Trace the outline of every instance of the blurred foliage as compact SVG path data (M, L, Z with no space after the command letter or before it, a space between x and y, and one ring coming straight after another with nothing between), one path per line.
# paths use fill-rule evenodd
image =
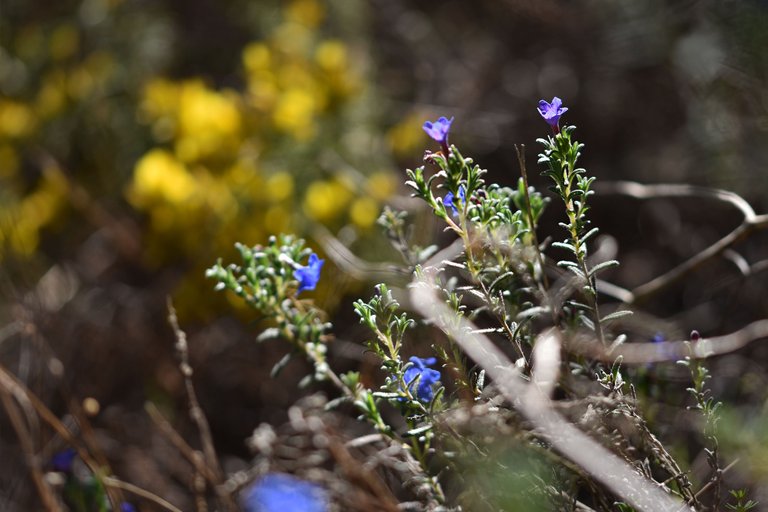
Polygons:
M395 193L397 184L386 159L386 140L378 140L371 128L376 114L366 73L369 66L362 39L335 27L348 16L362 16L361 3L308 0L262 3L245 11L244 20L269 19L265 26L245 21L248 42L238 50L241 61L222 78L202 73L170 78L178 36L173 31L171 4L138 8L129 1L86 0L57 15L19 4L5 23L0 54L0 181L0 258L24 262L36 256L71 257L77 245L99 229L115 230L110 224L140 225L137 254L125 254L150 272L173 263L186 269L178 304L181 310L193 303L198 311L203 270L217 255L232 253L232 239L253 243L283 230L309 235L314 223L322 223L335 231L349 225L348 240L366 235L377 219L383 201ZM93 215L101 207L113 215Z

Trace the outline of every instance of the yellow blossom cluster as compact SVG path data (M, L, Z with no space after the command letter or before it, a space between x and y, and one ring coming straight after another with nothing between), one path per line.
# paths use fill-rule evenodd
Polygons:
M105 0L94 0L75 14L48 23L34 22L14 28L8 47L0 46L0 90L14 93L0 96L0 262L9 252L21 259L37 255L42 241L79 240L98 227L98 219L83 209L85 203L104 205L117 218L130 218L141 226L140 257L152 269L180 263L189 271L182 286L192 286L196 294L209 283L193 282L217 256L226 256L235 240L250 244L261 243L271 234L290 231L309 238L316 223L359 236L377 235L374 225L384 203L396 192L397 180L386 157L386 140L376 136L371 116L376 110L365 80L367 64L363 38L356 39L349 30L337 31L338 10L352 7L324 0L275 0L265 11L272 21L260 28L261 35L242 47L234 68L215 78L182 74L183 78L168 78L163 72L162 46L150 38L163 35L163 22L143 14L149 37L145 44L139 35L129 42L108 34L107 27L119 27L127 4ZM149 47L160 55L154 65L125 55L145 55Z
M81 45L81 35L77 27L69 22L64 22L47 29L43 26L31 24L15 32L5 48L0 48L0 68L7 87L20 89L13 95L0 95L0 262L8 250L20 257L29 257L37 252L42 229L55 223L68 204L68 186L61 172L55 169L56 163L47 158L49 149L41 141L41 133L46 131L50 124L60 122L67 109L77 108L104 90L115 75L115 66L112 56L102 51L85 52ZM36 179L32 179L22 171L25 163L37 168ZM30 71L39 69L39 75L33 82ZM26 88L19 85L30 83Z
M372 157L362 165L353 165L342 156L360 135L359 105L364 101L363 63L346 42L321 35L328 7L322 0L296 0L282 4L281 21L263 38L244 46L241 57L242 87L222 88L198 78L176 80L155 77L144 85L140 108L140 120L148 126L157 145L138 159L125 195L131 205L147 217L146 255L151 263L160 264L180 255L204 265L229 252L234 239L249 244L262 243L268 235L287 231L310 237L313 222L335 229L350 225L363 234L373 228L385 201L396 192L396 177Z
M126 196L131 204L148 215L155 243L166 246L163 236L173 236L181 246L193 250L203 231L208 238L215 231L219 240L239 239L254 244L269 234L285 231L302 231L310 220L336 227L349 223L363 230L374 225L382 204L395 190L396 179L388 172L377 170L351 171L320 164L325 151L338 151L338 142L350 128L343 122L344 115L360 98L362 87L360 65L351 58L348 46L338 39L321 37L320 30L327 8L320 0L295 0L284 5L281 20L264 39L247 44L242 53L243 90L217 88L197 78L177 81L156 77L145 85L141 107L141 119L149 125L158 146L138 159Z

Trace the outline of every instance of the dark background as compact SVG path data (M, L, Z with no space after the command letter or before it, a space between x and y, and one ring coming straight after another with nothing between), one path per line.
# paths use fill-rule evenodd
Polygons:
M226 470L245 468L249 454L243 441L260 422L283 423L286 409L303 392L295 385L308 366L296 360L274 381L268 371L286 350L277 342L254 344L259 325L201 280L201 270L215 261L208 242L229 247L242 236L238 231L201 231L182 251L174 238L151 238L149 216L132 205L125 192L140 156L160 145L141 113L141 87L153 77L181 80L199 77L213 90L245 91L248 82L240 69L243 46L269 37L286 16L281 2L92 0L56 3L0 0L0 99L32 106L46 80L56 69L71 74L95 51L110 55L117 70L98 93L71 95L66 107L24 136L13 135L7 109L0 148L13 148L17 170L0 174L3 238L0 361L67 422L85 397L96 398L101 410L91 418L96 438L116 474L189 510L191 497L181 463L144 414L145 401L157 402L185 438L193 439L165 307L168 294L182 304L182 327L188 330L196 384ZM535 108L539 99L560 96L569 110L563 121L577 125L576 137L586 144L581 163L598 181L632 180L644 183L685 183L731 190L743 196L760 214L766 207L768 148L768 6L759 1L456 1L340 0L325 2L325 17L312 31L345 42L364 83L352 107L326 112L327 136L345 142L335 149L364 176L383 170L402 183L404 168L417 166L431 141L419 130L423 120L455 116L450 140L490 172L488 179L515 185L520 172L513 144L525 144L531 184L547 189L536 167L537 139L548 133ZM638 200L599 194L593 200L592 222L616 242L621 266L609 279L630 289L673 267L728 233L743 220L729 204L696 198ZM674 340L697 328L706 336L728 333L768 314L764 274L741 275L731 257L718 259L644 306L628 328L637 340L661 331ZM758 498L766 493L765 443L766 349L759 343L712 362L714 394L732 405L723 421L725 458L745 460L733 473L733 484L749 486ZM374 377L375 362L359 346L366 335L351 312L352 299L370 296L372 283L344 278L329 263L326 288L318 291L318 301L330 310L338 340L331 348L341 368L361 367ZM55 217L43 223L35 250L25 255L8 242L25 210L11 210L38 189L50 157L64 168L69 181L84 189L89 207L80 207L70 191ZM25 511L38 505L12 428L0 419L0 509ZM295 196L300 197L323 172L312 170L318 158L326 158L330 143L321 138L292 147L276 135L259 135L263 148L283 147L276 159L296 174ZM397 260L375 228L351 235L350 221L331 221L328 227L367 261ZM65 57L23 48L25 34L39 33L46 40L62 24L79 34L79 48ZM733 248L751 265L767 258L765 235L758 233ZM62 441L43 428L37 448L43 458L64 447ZM552 201L540 236L557 238L558 207ZM658 399L660 407L682 407L683 396L674 394ZM293 227L317 246L299 210ZM364 143L348 135L361 125L374 142ZM163 248L163 258L146 261L149 245ZM679 374L661 372L657 378L679 384ZM672 428L659 427L671 443L680 442ZM425 241L440 234L426 219ZM178 230L194 233L195 225L179 225Z

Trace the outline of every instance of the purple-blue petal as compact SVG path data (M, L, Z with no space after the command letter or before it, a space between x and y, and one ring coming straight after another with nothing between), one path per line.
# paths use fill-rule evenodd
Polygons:
M539 100L538 110L540 114L548 124L554 128L558 126L560 117L564 113L569 109L566 107L562 107L562 100L558 97L554 97L551 103L544 100Z
M441 378L440 372L429 367L437 362L436 358L432 357L428 358L421 358L414 356L408 359L413 364L404 373L403 377L405 381L412 393L414 391L412 387L417 379L418 381L415 391L415 397L423 402L430 402L433 398L435 385L439 383Z
M326 490L317 484L302 480L291 475L279 473L272 473L263 477L244 492L243 497L243 504L246 512L328 512L328 498Z
M459 212L457 207L454 202L455 196L450 190L444 197L443 202L444 205L452 210L454 216L458 216ZM462 207L466 201L464 187L460 186L458 193L459 197Z
M448 119L444 117L440 117L437 121L433 122L427 121L423 124L423 128L426 133L437 142L441 144L447 143L449 131L454 118Z
M443 204L448 208L450 208L453 212L453 216L458 216L458 210L455 205L454 202L454 195L452 192L448 192L445 196L443 200Z
M316 253L312 253L309 258L308 265L297 268L294 272L294 276L299 282L298 292L306 290L314 290L320 278L320 274L324 261L318 257Z
M77 454L76 450L73 448L68 448L55 454L51 457L49 465L53 471L66 473L70 472Z

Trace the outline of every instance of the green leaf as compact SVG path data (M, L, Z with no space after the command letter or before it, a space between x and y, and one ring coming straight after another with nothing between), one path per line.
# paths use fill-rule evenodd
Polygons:
M629 310L622 310L611 313L605 316L600 319L601 322L606 322L611 321L628 316L632 315L634 313Z

